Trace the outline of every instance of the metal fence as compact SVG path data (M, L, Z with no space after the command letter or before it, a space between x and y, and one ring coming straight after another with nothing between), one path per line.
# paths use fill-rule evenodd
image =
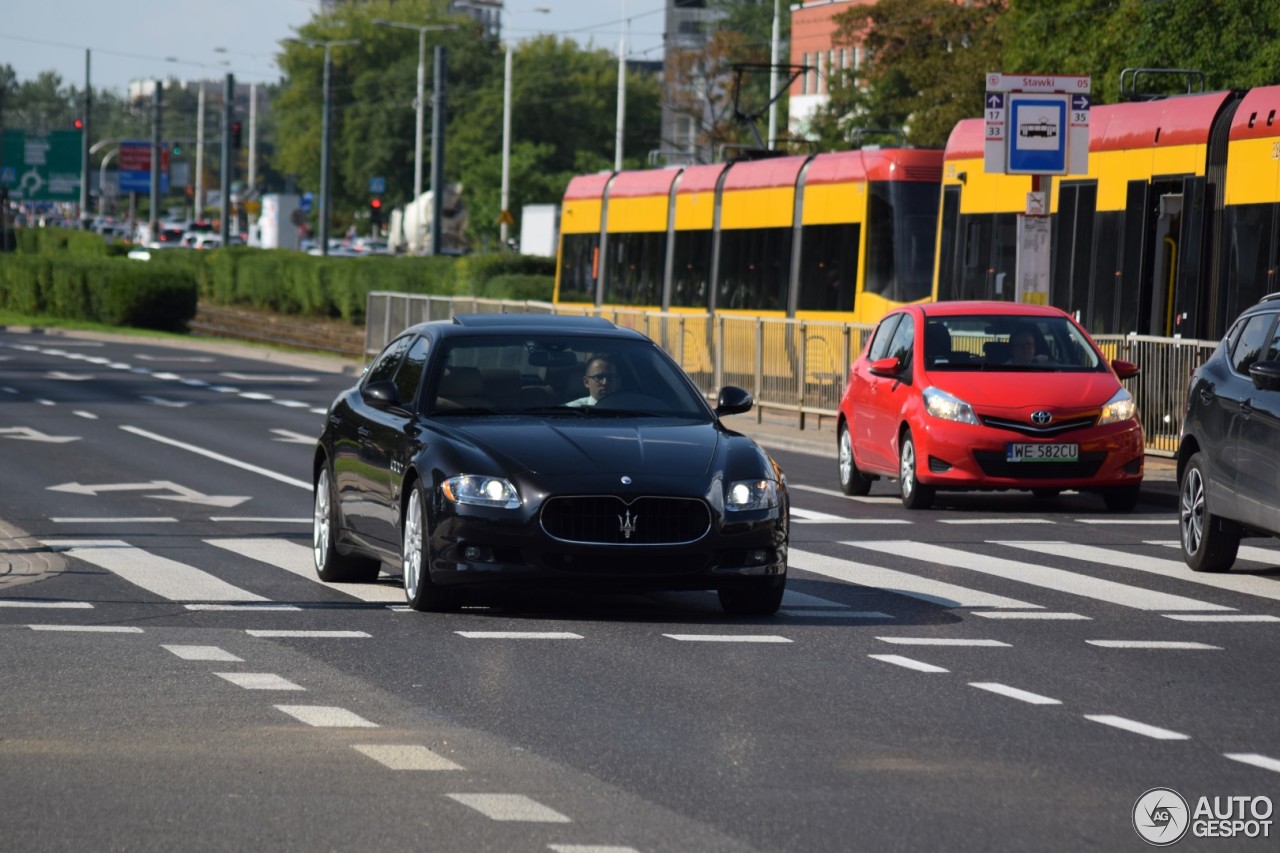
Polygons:
M467 313L565 313L605 317L620 326L638 330L653 339L685 369L705 394L712 398L724 384L750 389L756 401L758 419L765 409L795 412L803 429L806 416L836 417L849 367L863 347L872 325L776 318L760 318L690 312L662 312L615 308L562 308L551 303L374 292L368 296L365 349L370 358L406 326ZM1133 335L1101 335L1094 338L1108 357L1136 362L1142 372L1125 383L1137 401L1149 453L1171 456L1176 452L1190 374L1211 354L1218 342Z

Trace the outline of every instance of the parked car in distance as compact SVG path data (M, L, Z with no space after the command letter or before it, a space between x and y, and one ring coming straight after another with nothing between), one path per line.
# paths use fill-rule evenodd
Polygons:
M789 533L789 499L783 471L757 444L722 423L727 416L747 412L754 403L748 391L726 385L714 410L684 370L648 337L602 318L488 313L414 325L389 342L354 386L338 396L327 412L314 457L314 563L324 582L376 581L382 562L401 569L407 602L416 611L445 611L460 608L465 590L496 584L518 589L715 590L727 613L760 616L776 613L785 590Z
M1235 562L1242 536L1280 536L1280 293L1272 293L1240 315L1207 361L1194 371L1190 381L1177 460L1180 538L1184 559L1191 570L1207 572L1227 571Z
M1099 492L1111 511L1129 511L1136 505L1144 470L1144 438L1133 398L1120 382L1139 373L1137 366L1124 360L1109 361L1088 334L1066 313L1053 307L1007 302L958 301L908 305L888 312L877 325L851 370L837 420L839 481L845 495L866 494L877 477L897 479L902 503L908 509L929 508L939 490L1030 490L1037 498L1050 499L1067 490Z

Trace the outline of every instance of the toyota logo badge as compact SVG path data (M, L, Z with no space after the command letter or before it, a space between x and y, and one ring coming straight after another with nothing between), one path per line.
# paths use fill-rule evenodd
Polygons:
M1054 418L1050 412L1041 410L1032 413L1030 419L1035 425L1044 426L1050 424Z

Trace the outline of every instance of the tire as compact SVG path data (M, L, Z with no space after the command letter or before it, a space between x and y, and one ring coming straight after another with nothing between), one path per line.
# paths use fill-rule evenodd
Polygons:
M1139 499L1140 490L1138 486L1124 486L1107 489L1103 493L1103 497L1106 508L1112 512L1131 512L1136 506Z
M1242 531L1236 523L1213 515L1209 509L1205 459L1198 452L1191 457L1184 471L1180 487L1179 510L1180 541L1185 563L1195 572L1225 572L1232 566L1237 556Z
M871 478L864 475L857 469L853 454L851 438L847 425L842 425L839 432L838 445L838 463L839 479L842 492L849 496L864 496L869 493L871 486Z
M460 590L443 588L433 583L430 577L428 544L429 532L426 514L426 499L420 479L414 485L407 502L402 532L402 571L407 604L416 611L437 612L457 611L461 605L461 594Z
M718 589L717 595L722 608L726 614L736 616L772 616L778 612L785 590L785 579L781 582L772 581Z
M899 482L902 505L909 510L927 509L932 506L936 492L933 487L921 484L918 479L916 470L918 462L913 437L908 429L903 434L900 447Z
M381 563L377 559L340 554L337 549L337 537L338 521L337 505L327 463L324 463L318 473L314 488L313 539L313 557L318 577L324 582L347 582L366 583L377 581Z

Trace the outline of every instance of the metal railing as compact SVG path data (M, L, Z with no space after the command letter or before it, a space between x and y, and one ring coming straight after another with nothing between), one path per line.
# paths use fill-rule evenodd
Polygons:
M607 318L617 325L638 330L653 339L680 364L707 396L713 398L723 385L737 385L753 392L759 420L765 409L795 412L803 429L806 416L836 417L850 366L864 345L873 325L820 321L615 308L564 308L553 303L372 292L367 300L366 356L376 355L396 334L412 324L468 313L522 313L591 315ZM1149 453L1171 456L1176 453L1190 375L1212 352L1218 342L1133 335L1101 335L1093 337L1108 357L1133 361L1142 371L1125 383L1137 402Z

